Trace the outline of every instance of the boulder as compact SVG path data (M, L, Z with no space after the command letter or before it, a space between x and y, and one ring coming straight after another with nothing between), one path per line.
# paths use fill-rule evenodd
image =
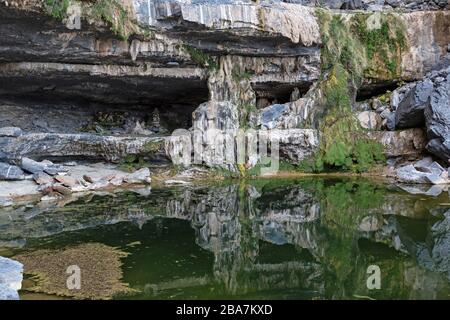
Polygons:
M55 177L54 178L59 182L65 186L71 188L79 184L77 180L77 179L67 175L55 175Z
M384 153L386 157L406 157L412 159L417 159L425 151L426 141L426 136L424 131L418 127L414 129L411 129L395 131L372 131L368 132L369 137L374 139L383 145L384 149Z
M315 152L319 146L319 142L318 131L313 129L275 129L273 130L260 130L259 133L260 138L265 137L261 141L278 141L279 145L279 158L297 164Z
M422 159L414 164L408 165L400 168L396 170L397 178L400 182L407 183L419 183L439 185L446 184L450 184L450 182L447 169L443 168L441 165L436 162L432 162L432 163L428 165L428 159Z
M431 94L434 88L433 82L428 78L424 80L417 83L415 87L408 92L404 99L400 102L396 111L396 115L395 128L402 129L423 126L425 119L424 114L424 110L429 104Z
M289 107L288 104L273 104L266 108L261 112L260 122L263 129L272 129L276 127L279 119L285 112L289 111Z
M150 176L151 174L149 169L147 168L142 168L124 177L124 181L128 183L149 183L151 182L151 178Z
M386 128L390 131L394 131L395 129L395 124L396 114L395 112L391 112L386 118Z
M424 124L424 118L423 111L428 104L432 92L433 92L434 87L433 83L430 79L426 78L424 80L419 82L412 88L408 91L403 99L399 104L397 111L398 111L397 120L397 124L399 128L404 127L418 126Z
M0 162L0 180L21 180L25 179L25 175L22 169L14 165L10 165L2 162Z
M0 137L17 137L22 135L22 131L20 128L16 127L4 127L0 128Z
M21 159L21 165L22 169L29 172L34 174L37 173L41 172L45 172L51 175L55 175L61 172L66 172L67 170L61 165L57 165L47 161L38 162L28 158L25 157Z
M18 290L20 290L22 285L23 274L23 265L20 263L11 259L0 257L0 300L19 300Z
M363 111L357 115L357 117L361 126L366 129L373 130L379 130L381 127L382 120L380 116L380 115L375 112L371 111Z
M396 177L399 182L406 183L425 183L423 184L429 183L429 179L428 181L427 178L428 173L421 172L416 169L413 165L407 165L397 169L396 173Z

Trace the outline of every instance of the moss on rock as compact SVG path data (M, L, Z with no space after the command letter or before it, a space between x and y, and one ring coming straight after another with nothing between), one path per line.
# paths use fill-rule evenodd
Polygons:
M203 67L207 68L211 70L217 70L219 66L215 59L211 56L203 51L194 47L185 44L184 46L183 44L183 49L190 55L191 59L199 65Z
M369 27L363 27L370 15L356 15L350 16L332 15L323 10L318 10L317 14L320 24L323 43L321 59L324 76L319 87L322 93L322 99L321 103L324 107L324 112L319 123L320 137L320 146L313 158L305 160L300 166L307 171L323 171L327 169L341 169L361 172L369 170L375 163L384 159L383 146L379 143L369 138L354 115L351 106L355 99L356 92L366 74L380 69L374 68L374 65L380 65L380 60L373 57L383 55L387 57L395 53L397 59L405 40L399 36L400 28L393 34L388 27L396 21L391 19L382 20L379 30L375 31ZM394 71L386 62L382 68L387 72L389 77L393 77L398 71L397 64ZM381 41L394 41L388 47L374 48Z
M90 22L96 23L101 22L108 24L112 32L122 40L127 40L129 36L136 33L140 33L140 29L134 21L131 13L129 9L124 7L122 3L118 0L98 0L90 1L64 0L43 0L43 8L45 13L59 20L63 20L67 18L67 9L73 4L77 4L80 6L83 18ZM141 34L145 35L144 30Z

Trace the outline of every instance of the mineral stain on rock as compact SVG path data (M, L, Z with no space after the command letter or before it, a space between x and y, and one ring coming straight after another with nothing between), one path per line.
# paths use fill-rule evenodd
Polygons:
M99 243L87 243L81 245L54 250L44 249L17 255L13 258L21 262L24 266L24 274L30 276L34 283L29 287L24 290L35 293L42 293L78 299L111 299L115 296L128 294L136 292L126 284L122 282L121 258L127 257L127 253L106 245ZM81 273L80 289L69 289L67 285L67 280L71 274L67 272L70 266L79 266Z

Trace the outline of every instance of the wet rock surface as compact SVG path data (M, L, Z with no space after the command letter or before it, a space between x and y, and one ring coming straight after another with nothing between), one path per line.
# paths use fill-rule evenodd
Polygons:
M19 300L19 296L18 292L21 288L22 284L21 285L22 279L23 265L20 263L11 259L5 258L0 256L0 300Z

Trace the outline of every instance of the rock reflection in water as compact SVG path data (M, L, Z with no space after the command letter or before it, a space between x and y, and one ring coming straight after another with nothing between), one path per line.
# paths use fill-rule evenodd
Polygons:
M180 291L189 297L231 297L322 298L344 299L366 297L377 298L421 298L448 299L450 292L450 210L444 206L450 201L447 192L431 197L409 194L396 187L377 184L363 180L335 180L315 178L283 181L256 180L245 183L155 190L145 196L135 193L78 200L64 206L51 206L44 208L38 206L17 208L0 213L0 246L22 246L26 250L33 250L38 239L50 239L74 232L82 233L87 230L109 225L135 224L139 229L152 222L161 231L167 221L185 220L195 232L195 244L213 256L213 264L209 271L192 275L180 276L177 270L165 270L165 276L157 281L136 281L135 287L143 291L141 298L169 297L164 292ZM382 274L382 287L379 291L366 289L367 267L374 264L380 266ZM170 251L155 258L168 261L173 258ZM199 294L198 288L209 290L207 294ZM126 271L132 279L134 270Z

